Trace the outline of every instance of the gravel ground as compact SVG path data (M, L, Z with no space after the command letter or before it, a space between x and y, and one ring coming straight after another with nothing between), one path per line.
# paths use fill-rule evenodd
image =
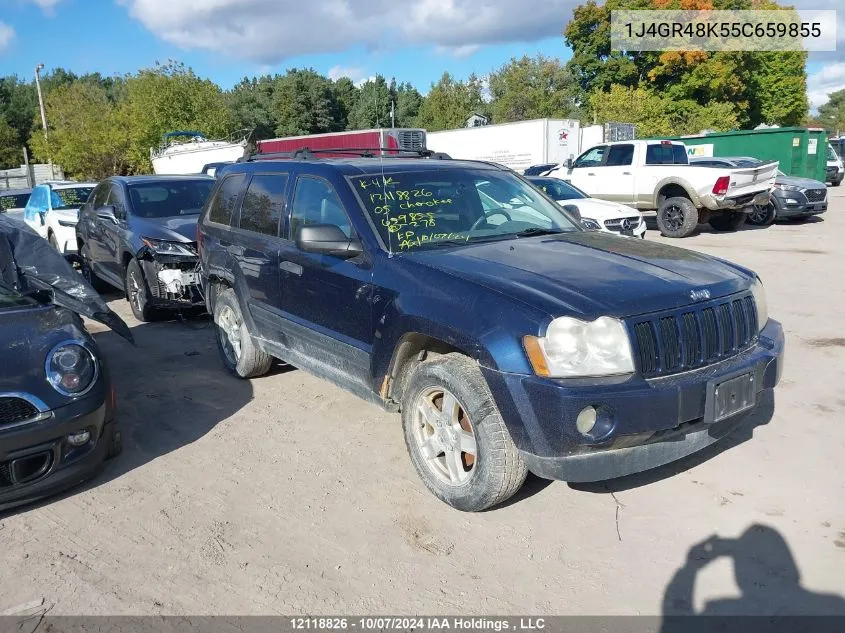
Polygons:
M258 380L238 382L223 372L208 321L138 324L125 301L115 296L112 305L133 326L137 350L98 326L91 327L111 365L124 427L125 452L93 482L51 501L0 517L0 613L43 599L52 614L282 614L287 613L658 614L666 612L815 613L843 610L845 587L845 394L845 351L841 315L845 302L845 189L830 189L832 205L822 220L721 234L706 231L675 244L730 259L757 270L766 284L771 315L782 322L787 334L786 366L780 388L734 436L701 455L644 475L586 487L532 479L512 504L482 514L461 514L434 499L417 479L405 451L398 418L301 371L281 368ZM716 537L712 561L699 543ZM652 229L647 239L665 241Z

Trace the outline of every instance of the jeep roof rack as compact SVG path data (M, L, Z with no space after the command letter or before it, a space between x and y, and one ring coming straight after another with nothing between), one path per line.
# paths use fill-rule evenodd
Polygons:
M374 158L378 156L377 152L394 152L398 154L378 157L385 158L408 158L413 157L437 159L452 159L449 155L444 153L426 149L373 148L338 148L314 149L303 147L290 152L279 152L265 153L253 152L238 160L238 162L253 162L259 160L283 159L302 160L313 160L319 158L318 154L338 154L364 158Z

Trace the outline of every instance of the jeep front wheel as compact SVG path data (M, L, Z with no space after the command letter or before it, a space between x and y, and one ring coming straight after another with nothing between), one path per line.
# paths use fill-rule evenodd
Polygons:
M447 354L422 363L414 371L404 392L402 407L402 422L406 444L415 469L427 488L442 501L462 511L480 511L504 502L520 489L527 475L527 469L497 409L484 379L477 367L469 358L459 354Z
M679 197L665 199L660 205L657 212L657 225L662 235L673 238L682 238L687 237L693 233L698 223L699 217L698 210L689 198Z

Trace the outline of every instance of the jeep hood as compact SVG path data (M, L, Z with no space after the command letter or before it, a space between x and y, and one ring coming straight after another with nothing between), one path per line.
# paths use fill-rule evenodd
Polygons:
M130 330L123 320L110 309L95 290L74 269L69 262L34 231L22 223L0 216L0 283L23 294L31 293L40 301L62 307L105 324L118 334L134 344Z
M477 283L546 312L551 316L572 315L590 319L603 315L615 316L621 318L693 304L692 291L707 291L713 299L748 289L755 276L752 272L724 261L702 254L653 242L596 232L578 231L559 235L516 239L462 246L450 250L436 249L415 254L413 259L422 264Z

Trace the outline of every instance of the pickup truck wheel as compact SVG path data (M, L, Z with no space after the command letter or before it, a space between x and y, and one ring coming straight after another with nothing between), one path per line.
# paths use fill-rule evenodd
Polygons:
M709 223L712 228L718 231L726 231L730 232L735 231L742 227L748 218L748 214L741 212L726 212L714 216L710 219Z
M262 376L270 370L274 359L262 351L256 346L246 326L234 290L228 289L218 294L213 310L217 344L224 364L229 372L240 378L252 378Z
M149 302L150 292L142 270L138 261L133 258L129 263L126 270L125 283L125 291L133 314L138 321L143 322L149 322L155 319L156 314Z
M678 238L687 237L693 233L698 223L699 213L692 201L683 197L674 197L664 200L660 205L657 212L657 224L661 234L667 237Z
M477 366L468 358L460 354L448 354L420 364L411 376L403 397L402 420L406 444L415 469L427 488L442 501L462 511L481 511L505 501L521 488L527 475L527 469L495 405L491 394Z
M754 210L747 218L747 223L757 226L769 226L774 222L776 215L776 210L773 204L770 203L765 205L755 205Z

